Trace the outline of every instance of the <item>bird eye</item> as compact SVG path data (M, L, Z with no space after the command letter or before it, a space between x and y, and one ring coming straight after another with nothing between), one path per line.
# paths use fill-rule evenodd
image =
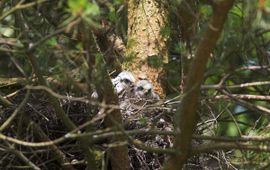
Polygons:
M143 87L141 86L140 86L136 89L139 91L143 91Z
M146 93L148 96L151 92L151 89L150 89L146 91Z
M123 79L124 83L129 84L132 82L128 79Z

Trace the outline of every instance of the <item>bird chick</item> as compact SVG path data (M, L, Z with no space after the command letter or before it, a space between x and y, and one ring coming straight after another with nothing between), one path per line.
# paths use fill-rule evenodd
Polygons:
M119 95L124 91L128 89L132 89L134 85L135 81L135 79L133 75L131 75L133 74L127 71L124 71L122 72L116 77L112 79L111 80L115 91L117 95ZM91 94L91 98L94 99L98 99L99 96L98 95L96 91L95 91Z
M113 79L112 78L112 83L116 92L118 95L124 91L124 90L132 88L134 86L135 80L134 76L132 75L133 74L127 71L122 71L124 72L121 72L118 76Z
M156 100L160 99L158 95L154 92L152 83L150 81L146 80L139 80L135 85L134 92L135 96L139 98L152 99L156 99Z

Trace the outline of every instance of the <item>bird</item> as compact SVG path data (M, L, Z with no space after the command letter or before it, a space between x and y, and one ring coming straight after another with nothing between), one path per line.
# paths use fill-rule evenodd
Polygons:
M147 80L138 80L140 81L136 82L134 89L134 93L135 97L136 97L140 99L149 99L158 100L160 99L159 95L154 92L153 86L151 82Z
M118 74L115 78L111 79L112 84L114 88L115 93L119 96L117 97L123 97L119 95L123 94L124 91L128 91L132 89L134 87L135 79L132 73L128 71L122 71L122 72ZM92 99L98 99L98 95L96 91L94 91L91 96Z
M124 117L128 117L132 116L135 120L139 117L144 115L143 113L149 112L149 108L147 106L152 104L156 102L156 101L160 99L158 95L154 92L152 83L150 81L146 80L140 80L136 82L134 86L131 90L127 91L120 97L119 98L120 109Z
M122 92L126 90L131 89L134 87L135 79L135 78L131 72L127 71L122 71L121 73L117 75L113 80L112 78L112 83L114 87L115 91L118 95L122 93Z

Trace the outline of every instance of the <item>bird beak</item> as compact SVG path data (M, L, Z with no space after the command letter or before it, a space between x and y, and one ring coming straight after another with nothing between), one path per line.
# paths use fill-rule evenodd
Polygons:
M150 90L148 89L149 90L146 89L142 92L146 95L150 94Z

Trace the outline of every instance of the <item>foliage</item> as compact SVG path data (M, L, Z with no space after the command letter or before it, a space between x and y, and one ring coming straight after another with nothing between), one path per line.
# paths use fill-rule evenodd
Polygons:
M49 88L67 98L61 99L61 106L66 107L69 97L76 96L85 99L89 99L97 84L103 85L104 79L103 75L109 73L113 74L116 68L106 69L114 64L103 62L111 60L107 55L107 51L100 51L101 44L97 43L98 36L111 32L121 38L127 47L137 45L127 37L127 6L124 0L102 1L77 0L37 1L1 0L0 8L0 95L11 101L13 105L8 107L1 102L0 121L0 127L22 100L28 86L41 85L37 80L38 75L29 56L33 57ZM224 29L208 64L204 83L201 88L200 108L199 110L200 120L196 134L222 137L269 136L268 128L269 124L269 90L270 85L268 81L270 58L270 14L270 2L261 0L242 1L238 0L234 5L228 16ZM209 18L213 15L213 7L204 1L196 2L198 9L196 16L196 34L190 39L190 45L181 39L181 25L177 9L178 1L168 1L167 8L171 15L167 26L161 29L161 34L170 37L169 63L164 64L154 56L148 58L153 67L163 67L167 70L165 78L168 82L166 87L168 92L164 102L171 100L171 96L182 96L182 83L186 80L184 58L191 60L194 56L199 41L208 25ZM55 139L69 132L67 128L62 126L59 118L51 114L53 109L48 106L47 99L40 90L30 90L33 95L29 102L36 105L27 104L21 113L28 114L28 110L41 116L40 121L37 116L28 116L29 122L40 123L50 133L54 133L52 129L64 131L54 134L47 134L50 139ZM269 148L266 153L261 150L244 151L239 148L228 156L231 163L237 168L249 169L269 166ZM71 106L67 107L66 111L70 118L75 120L77 126L89 121L88 115L91 119L96 115L97 107L89 104L76 103L77 109L72 110ZM23 127L20 121L23 118L17 115L13 125L0 133L27 141L44 141L45 139L39 139L30 133L36 130L30 124L25 128L27 132L21 132ZM126 68L132 65L137 56L133 52L122 60L121 56L111 46L115 58L119 59ZM103 146L91 147L99 167L105 159ZM94 40L89 41L87 45L97 47L97 51L87 51L83 39L88 33L94 35ZM89 56L95 57L93 79L89 79ZM269 142L251 141L245 142L254 146L268 146ZM67 156L69 160L83 159L83 156L75 151L77 157ZM81 31L81 23L88 25L89 30L87 33ZM12 143L8 142L0 146L9 151ZM141 124L148 126L146 117L140 117ZM77 145L75 141L70 139L66 144ZM56 122L46 124L45 118ZM9 163L0 166L12 166L12 159ZM104 128L97 125L96 129L90 132ZM0 156L11 156L4 153L0 152ZM80 114L76 116L74 110L79 110ZM70 148L63 151L70 152L75 148ZM82 163L78 167L85 167L85 161ZM42 163L33 155L38 164ZM27 148L27 152L32 153L32 149ZM12 152L22 159L17 152ZM57 165L48 163L49 167ZM260 99L260 95L268 98ZM21 162L16 161L16 167ZM14 150L20 151L18 146ZM244 95L241 99L238 94ZM8 83L3 81L8 78ZM254 99L247 95L253 95ZM160 107L166 107L160 103ZM252 82L256 85L247 84ZM47 165L45 161L43 168ZM169 115L174 114L173 110Z

